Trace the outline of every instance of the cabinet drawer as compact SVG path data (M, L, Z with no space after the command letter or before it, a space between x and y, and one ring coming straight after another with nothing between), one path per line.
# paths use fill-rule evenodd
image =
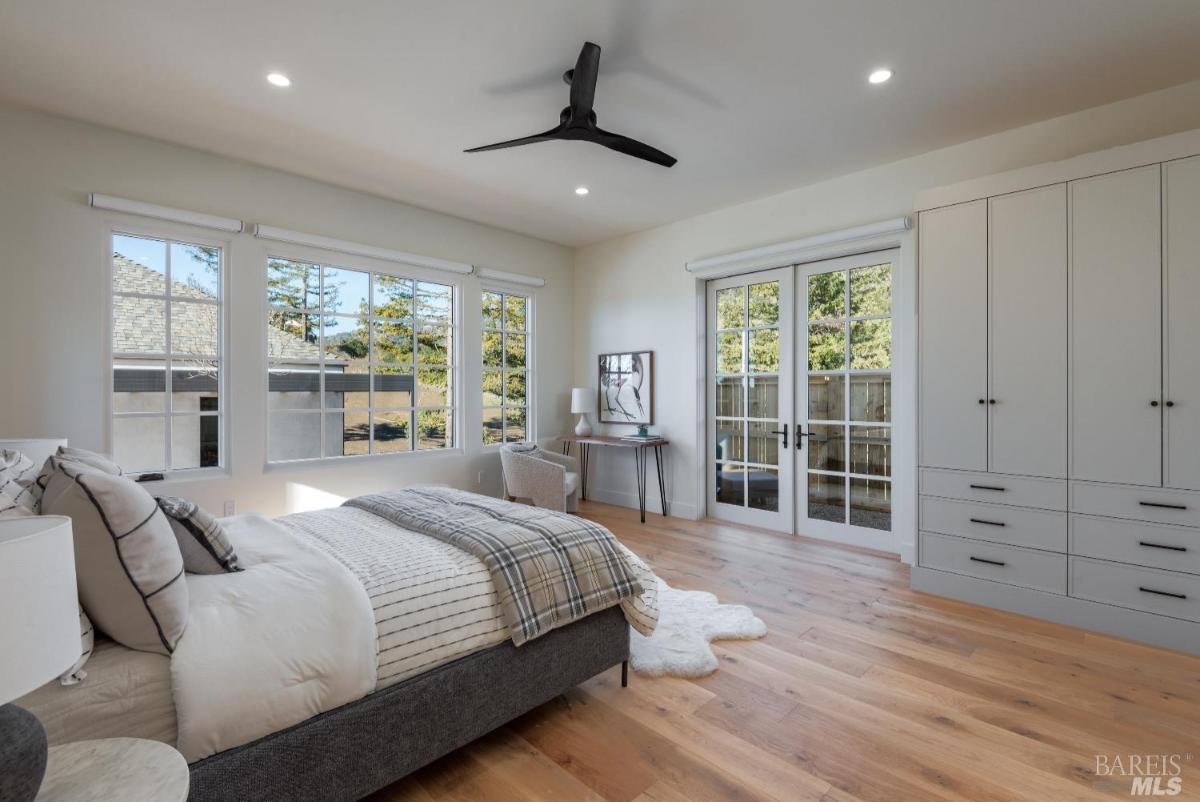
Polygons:
M1067 574L1067 557L1063 555L931 533L921 532L920 537L920 566L1065 595Z
M922 497L920 501L920 515L919 528L924 531L968 537L987 541L1060 552L1067 552L1067 513L974 502Z
M1100 561L1079 557L1070 557L1070 596L1193 621L1200 621L1200 576Z
M1067 484L1064 480L1042 479L985 473L931 469L922 469L920 475L920 493L924 495L1063 511L1067 510Z
M1200 529L1072 514L1070 524L1070 554L1149 567L1200 574Z
M1070 510L1074 512L1161 523L1191 526L1200 526L1200 493L1157 488L1072 482L1070 486Z

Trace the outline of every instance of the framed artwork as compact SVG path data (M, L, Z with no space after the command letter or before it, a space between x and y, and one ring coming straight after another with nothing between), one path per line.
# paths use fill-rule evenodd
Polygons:
M632 352L601 354L599 358L599 381L598 418L601 423L648 425L653 423L652 409L653 395L652 372L652 350Z

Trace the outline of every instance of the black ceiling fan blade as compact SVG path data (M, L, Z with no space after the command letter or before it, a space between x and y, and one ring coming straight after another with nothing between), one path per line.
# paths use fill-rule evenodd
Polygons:
M561 125L542 133L463 150L467 153L481 152L516 147L556 139L563 129Z
M578 57L576 65L572 73L570 85L570 105L575 109L592 111L598 74L601 49L598 45L590 42L585 42Z
M595 128L590 131L588 136L582 138L604 146L624 154L652 162L666 167L670 167L677 163L677 159L664 152L646 144L625 136Z

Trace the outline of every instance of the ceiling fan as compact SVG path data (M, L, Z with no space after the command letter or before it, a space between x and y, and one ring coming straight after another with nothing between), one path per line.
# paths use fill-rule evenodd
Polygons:
M564 73L563 80L570 85L570 104L560 112L560 125L539 134L468 149L467 153L495 150L554 140L575 140L592 142L622 153L668 167L674 166L677 159L646 144L622 135L605 131L596 125L596 116L593 106L601 48L593 43L586 41L580 52L575 68Z

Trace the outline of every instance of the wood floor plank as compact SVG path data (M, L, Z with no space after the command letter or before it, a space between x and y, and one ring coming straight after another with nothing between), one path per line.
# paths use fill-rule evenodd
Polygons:
M715 675L694 680L634 677L624 689L613 669L371 797L374 802L553 800L668 802L735 799L852 802L1128 798L1131 779L1095 777L1096 756L1200 754L1200 658L911 591L907 567L890 555L707 520L694 522L649 515L643 526L634 511L585 501L580 513L608 527L674 587L713 591L723 602L748 604L769 626L764 640L715 643L721 667ZM1182 799L1200 799L1200 762L1182 760Z

